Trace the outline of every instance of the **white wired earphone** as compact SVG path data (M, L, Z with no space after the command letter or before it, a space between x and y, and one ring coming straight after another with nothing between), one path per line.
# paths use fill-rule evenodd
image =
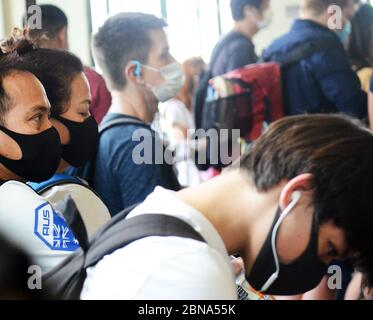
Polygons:
M262 287L260 291L262 292L267 291L270 286L277 280L279 273L280 269L279 264L279 260L276 249L276 238L278 230L282 222L286 217L293 209L295 206L299 201L302 195L300 191L296 191L292 193L291 197L292 201L291 202L285 209L282 213L279 219L275 225L272 234L271 243L272 247L272 251L274 256L276 266L276 270L270 277Z

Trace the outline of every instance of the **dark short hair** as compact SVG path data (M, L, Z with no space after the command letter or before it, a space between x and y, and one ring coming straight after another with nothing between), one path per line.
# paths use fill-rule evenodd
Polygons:
M63 50L43 49L34 49L21 56L28 66L28 70L38 78L44 87L51 105L51 115L52 117L60 115L66 111L66 104L69 103L71 96L71 83L77 75L84 71L84 67L80 59L71 53Z
M262 4L262 0L231 0L230 4L231 8L232 16L235 21L239 21L243 19L244 19L244 10L246 6L252 6L257 8L259 10Z
M9 76L16 72L28 72L29 68L25 63L20 56L23 52L30 50L29 43L18 43L18 50L13 50L14 48L9 49L13 44L6 42L1 43L0 58L0 125L5 125L5 116L12 106L12 100L4 89L3 84L4 79Z
M271 125L268 131L254 143L250 151L242 158L241 168L248 171L259 192L265 192L276 186L282 181L288 181L304 173L309 173L313 175L312 189L314 190L313 200L316 222L320 225L326 222L332 222L346 233L348 246L353 254L351 260L357 269L367 274L370 285L373 285L373 241L372 237L373 219L373 134L355 121L349 118L337 115L304 115L285 118Z
M36 48L34 44L29 38L25 30L22 35L17 29L10 38L3 42L2 49L8 53L4 55L8 60L14 57L18 58L12 64L19 64L23 69L32 73L37 77L44 87L49 100L51 104L51 115L56 116L61 115L65 110L66 104L70 101L71 95L71 83L78 74L84 71L84 67L80 59L71 53L64 50L56 50L52 49Z
M352 26L352 30L350 38L348 51L351 60L354 65L359 69L366 67L373 67L373 7L367 4L363 4L360 8L355 15L351 21Z
M68 26L68 19L65 13L59 8L53 5L40 5L41 10L42 14L42 29L34 29L30 30L30 38L37 39L44 35L51 39L55 38L57 35L63 28Z
M109 86L114 90L122 90L126 85L126 80L123 72L125 67L131 60L136 59L143 63L147 62L148 56L151 46L151 40L149 36L149 31L154 30L161 29L167 26L166 22L153 15L138 13L120 13L110 18L109 18L94 37L93 42L93 50L98 64L103 71L105 77L108 81Z

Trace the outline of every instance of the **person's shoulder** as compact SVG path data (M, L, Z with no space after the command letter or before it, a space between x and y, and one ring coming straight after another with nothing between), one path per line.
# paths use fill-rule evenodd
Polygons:
M232 269L220 253L206 244L195 240L177 237L149 237L133 243L124 248L118 250L99 262L89 273L89 282L86 287L91 288L85 298L89 298L98 295L102 297L105 291L110 290L118 281L129 284L129 290L117 291L118 296L110 298L142 299L236 299L236 292L233 273ZM136 269L136 280L133 279L134 271ZM101 286L96 285L101 282Z
M29 196L40 197L30 186L25 183L13 180L10 180L0 185L0 198L5 197L5 199L8 195L19 196Z
M153 135L153 131L150 126L141 123L131 122L127 123L123 122L112 127L101 134L100 141L100 145L103 144L108 143L112 145L132 144L134 135L138 132L143 134L146 133ZM102 126L113 120L120 120L121 118L116 119L112 119L103 121Z
M16 181L9 181L0 186L0 216L7 219L9 218L14 220L30 217L30 213L35 212L42 208L50 205L47 200L42 197L35 191L31 187L24 183Z

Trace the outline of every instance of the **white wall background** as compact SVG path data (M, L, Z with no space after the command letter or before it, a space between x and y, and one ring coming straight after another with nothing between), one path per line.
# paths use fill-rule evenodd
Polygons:
M262 31L255 37L254 41L256 45L258 54L259 54L275 39L287 32L290 28L292 24L294 19L298 16L300 0L272 0L271 3L274 14L274 19L271 25L266 29ZM296 16L291 16L287 14L290 10L296 14Z
M1 0L0 3L0 38L3 38L5 35L5 22L3 16L4 18L4 11L3 4L3 0Z
M167 20L169 27L167 30L172 53L180 62L193 56L202 56L207 62L210 58L212 50L218 41L219 37L217 6L217 0L167 0ZM125 11L139 11L154 14L161 17L160 0L90 0L92 13L92 21L94 33L104 22L108 16ZM272 0L272 9L274 13L274 19L270 27L259 33L254 39L257 48L258 54L276 38L287 32L298 12L300 0ZM221 30L224 35L232 29L234 23L231 15L230 4L230 0L220 0L220 8ZM296 14L292 16L287 15L291 7Z
M196 13L193 4L196 0L170 0L169 10L174 13L169 19L169 30L170 42L172 51L178 60L182 61L194 55L201 55L208 61L213 47L220 37L217 31L217 18L215 13L209 13L216 0L202 0L201 12L199 13L203 18L199 26L195 17ZM78 55L86 64L91 65L90 39L91 40L89 16L92 14L93 29L94 31L104 22L108 15L107 8L111 14L121 11L141 10L146 12L153 11L159 16L159 5L153 6L160 0L109 0L109 7L106 0L37 0L38 4L43 4L47 3L59 6L67 15L69 19L69 39L71 51ZM259 33L254 40L257 48L258 54L276 38L288 31L294 18L287 15L290 7L295 11L301 0L272 0L272 6L274 13L274 19L270 27ZM14 26L21 27L21 20L25 10L25 0L0 0L0 35L9 34ZM231 28L233 23L229 6L230 0L221 0L221 12L222 32L226 34ZM90 3L92 7L90 11Z

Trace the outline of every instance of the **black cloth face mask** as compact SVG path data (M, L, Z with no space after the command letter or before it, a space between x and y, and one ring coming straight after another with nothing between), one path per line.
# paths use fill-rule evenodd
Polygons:
M309 291L315 288L321 281L327 270L327 265L322 262L318 255L318 228L313 217L313 220L309 242L305 251L294 261L288 264L284 264L277 260L279 265L275 264L278 257L276 243L273 249L273 234L276 240L279 225L278 223L281 218L284 212L285 216L290 212L295 205L297 200L287 207L282 213L279 207L273 225L265 242L257 258L249 275L246 276L247 281L253 288L266 294L279 295L298 295Z
M59 135L56 129L53 127L35 135L27 135L16 133L0 126L0 130L10 137L19 145L22 153L22 158L19 160L12 160L0 155L0 162L9 170L23 179L33 182L41 182L49 180L56 172L59 166L61 158L61 144Z
M70 143L66 145L62 145L62 158L69 164L74 167L80 167L84 166L87 162L95 157L97 151L99 139L98 127L97 123L93 117L89 117L86 121L82 122L77 122L73 121L60 117L55 117L55 119L65 125L69 131L70 137Z

